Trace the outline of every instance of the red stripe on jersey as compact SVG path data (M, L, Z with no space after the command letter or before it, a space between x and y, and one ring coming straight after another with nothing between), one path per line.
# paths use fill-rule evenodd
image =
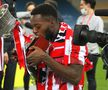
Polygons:
M53 83L52 76L53 78L53 73L51 72L49 72L48 79L48 84L47 82L48 86L47 90L52 90Z
M79 86L74 86L74 90L83 90L83 86L81 85L77 85Z
M37 85L37 90L45 90L45 85L41 83L38 83L37 81L36 87Z
M74 90L79 90L79 86L74 86Z
M64 48L65 42L54 42L53 44L52 42L53 49L50 53L50 56L54 58L57 57L65 56L64 55Z
M67 84L61 84L59 88L59 90L67 90Z
M73 44L72 47L71 60L71 64L82 64L81 60L80 62L79 60L79 56L80 46L77 46Z

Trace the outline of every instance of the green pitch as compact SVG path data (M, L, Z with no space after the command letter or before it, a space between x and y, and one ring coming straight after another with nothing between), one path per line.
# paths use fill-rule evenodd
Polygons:
M103 70L103 63L102 61L101 58L98 60L97 68L96 68L96 81L97 81L97 90L108 90L108 79L107 80L105 80L105 77L106 77L106 71L105 70ZM84 86L84 90L89 90L87 89L87 81L85 77L85 86ZM86 77L86 76L85 76Z

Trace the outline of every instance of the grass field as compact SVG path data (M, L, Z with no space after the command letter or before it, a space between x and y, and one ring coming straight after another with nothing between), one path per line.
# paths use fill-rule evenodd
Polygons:
M97 68L95 69L97 69L96 72L96 76L97 86L97 90L108 90L108 80L105 80L106 75L106 71L104 70L103 69L103 63L101 59L98 60ZM85 83L84 90L87 90L87 82L85 77Z

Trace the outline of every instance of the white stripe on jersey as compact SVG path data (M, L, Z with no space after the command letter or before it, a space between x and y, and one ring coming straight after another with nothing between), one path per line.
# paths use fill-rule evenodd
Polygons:
M52 90L59 90L59 84L57 84L55 79L53 74L52 81L53 85L52 86Z
M83 90L83 85L79 85L79 90Z
M48 86L48 78L49 80L48 76L49 72L47 70L47 74L46 79L47 77L45 84L45 90L47 90Z
M68 83L67 84L67 90L74 90L74 86L72 84Z
M86 56L86 50L85 46L80 46L79 57L78 58L82 63L83 61L83 66L85 62L85 57L83 56Z
M59 35L58 35L56 40L55 38L55 42L56 42L63 39L64 40L65 40L65 36L61 36Z
M65 48L63 47L65 46L61 46L59 47L54 47L54 50L61 49Z
M68 64L72 63L71 62L71 58L72 46L72 37L70 37L69 40L69 51L70 53L68 57Z

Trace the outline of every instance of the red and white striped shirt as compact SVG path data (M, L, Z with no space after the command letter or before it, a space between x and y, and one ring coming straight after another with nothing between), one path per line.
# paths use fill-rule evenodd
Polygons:
M84 65L85 61L86 52L87 48L84 46L77 46L73 44L72 43L73 30L69 27L66 23L62 22L61 25L59 32L56 39L55 40L52 44L52 47L48 50L50 51L50 55L55 61L64 65L75 64L79 64ZM47 68L46 73L47 71L46 76L46 80L43 84L38 82L37 83L37 90L82 90L82 85L75 86L70 83L66 82L61 78L56 75L50 68ZM71 35L68 35L69 34Z

